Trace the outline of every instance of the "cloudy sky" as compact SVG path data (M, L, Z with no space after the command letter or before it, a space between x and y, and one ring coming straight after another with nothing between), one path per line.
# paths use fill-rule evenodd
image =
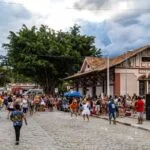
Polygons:
M150 44L150 4L149 0L0 0L0 44L7 42L7 37L10 31L18 31L21 27L23 23L30 27L34 25L38 26L41 24L45 24L52 28L56 30L60 30L61 29L65 31L75 24L77 24L81 26L82 35L83 34L91 35L96 37L95 41L97 47L102 49L104 51L108 51L110 56L118 55L132 49L146 45ZM6 51L0 47L0 55L5 55Z

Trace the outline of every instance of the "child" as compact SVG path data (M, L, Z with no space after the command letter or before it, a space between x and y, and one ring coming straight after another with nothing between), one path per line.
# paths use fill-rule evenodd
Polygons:
M90 111L89 109L90 105L89 107L89 102L87 101L86 103L84 100L83 105L83 110L82 113L84 121L86 116L88 121L89 121Z

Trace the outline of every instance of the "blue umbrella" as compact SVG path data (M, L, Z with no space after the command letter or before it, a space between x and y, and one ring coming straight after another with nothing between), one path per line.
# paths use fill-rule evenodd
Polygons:
M72 91L64 93L64 96L69 97L82 97L80 93L80 92L75 91Z
M69 93L68 91L68 96L71 97L82 97L80 93L81 92L75 91L70 91Z

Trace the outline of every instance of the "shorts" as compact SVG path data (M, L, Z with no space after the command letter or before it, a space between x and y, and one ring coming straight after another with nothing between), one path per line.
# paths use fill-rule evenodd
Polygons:
M143 118L143 112L137 112L137 114L139 118Z
M23 108L23 113L27 113L28 109L29 108Z

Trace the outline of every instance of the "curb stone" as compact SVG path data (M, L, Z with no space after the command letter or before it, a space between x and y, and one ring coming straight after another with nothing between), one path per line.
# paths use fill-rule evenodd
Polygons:
M117 123L128 126L139 129L143 130L148 131L150 132L150 129L149 129L142 127L137 126L129 123L126 123L116 120ZM92 117L94 117L99 118L104 120L108 120L109 119L105 117L95 116L97 115L92 115Z

